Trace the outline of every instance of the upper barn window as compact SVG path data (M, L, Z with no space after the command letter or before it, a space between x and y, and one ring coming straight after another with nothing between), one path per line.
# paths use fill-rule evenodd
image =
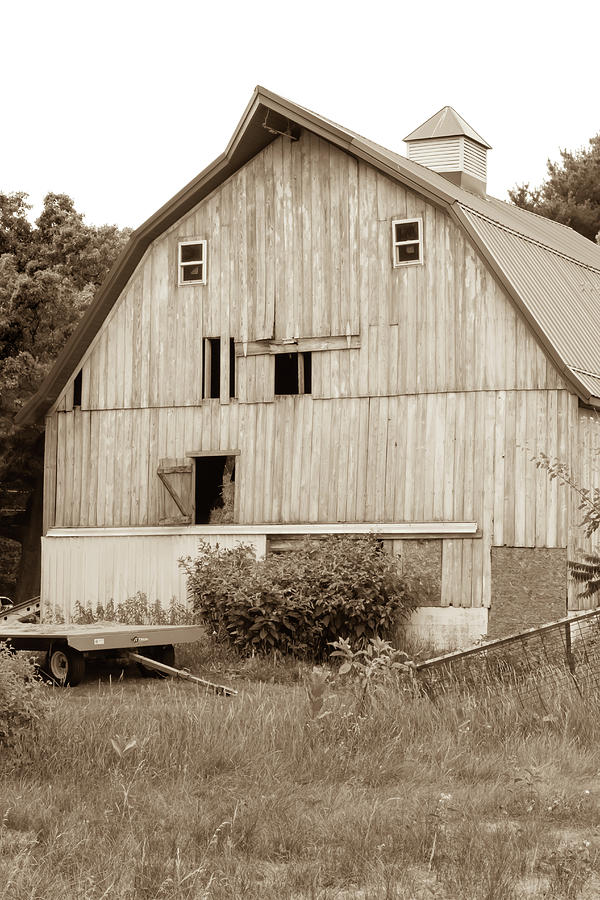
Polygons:
M191 240L189 241L180 241L178 247L178 265L179 277L178 281L179 285L192 284L206 284L207 256L207 240Z
M393 256L393 267L422 263L422 218L394 220L392 224Z
M312 394L312 360L310 352L293 352L291 353L280 353L275 356L275 374L274 395L283 395Z

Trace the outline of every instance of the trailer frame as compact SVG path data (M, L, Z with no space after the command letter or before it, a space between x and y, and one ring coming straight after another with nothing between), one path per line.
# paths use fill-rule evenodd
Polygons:
M125 657L150 670L196 682L227 696L235 695L237 691L190 675L186 670L178 669L173 666L173 644L194 642L202 638L205 629L198 625L132 625L113 623L98 623L82 625L68 624L35 624L10 621L0 624L0 642L4 642L15 651L47 651L46 671L54 681L62 685L74 686L80 683L85 673L85 660L91 658L104 659Z

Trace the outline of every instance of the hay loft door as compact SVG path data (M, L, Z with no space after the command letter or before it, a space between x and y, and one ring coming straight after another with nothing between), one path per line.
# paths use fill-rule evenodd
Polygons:
M226 450L224 451L206 452L194 454L195 473L194 484L194 523L200 525L234 524L236 461L239 451Z
M163 525L180 524L192 524L195 518L194 505L194 466L192 462L187 459L160 459L157 474L165 489L160 493L159 524Z

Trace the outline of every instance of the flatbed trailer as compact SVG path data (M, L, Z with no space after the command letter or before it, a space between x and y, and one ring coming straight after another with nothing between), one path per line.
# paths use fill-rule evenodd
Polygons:
M203 634L203 627L195 625L130 625L110 623L98 623L82 625L68 624L36 624L13 622L0 622L0 642L5 642L15 650L47 651L46 671L58 684L76 686L84 677L86 658L111 658L127 656L147 669L173 675L202 684L227 695L238 693L232 689L206 681L174 667L174 644L191 642L200 640Z

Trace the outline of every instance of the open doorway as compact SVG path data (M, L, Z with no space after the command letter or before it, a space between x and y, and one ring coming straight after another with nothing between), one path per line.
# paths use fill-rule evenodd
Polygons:
M207 455L195 457L195 524L234 524L235 477L235 455Z

